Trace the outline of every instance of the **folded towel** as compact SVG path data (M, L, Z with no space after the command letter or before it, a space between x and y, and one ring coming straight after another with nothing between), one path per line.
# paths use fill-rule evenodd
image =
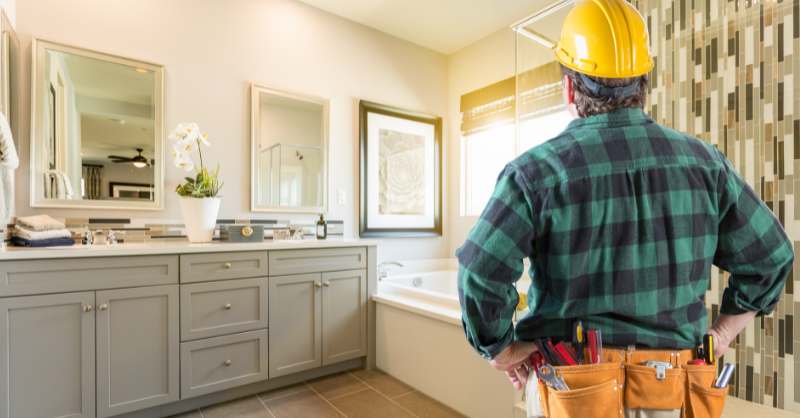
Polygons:
M54 219L47 215L39 215L37 216L20 217L16 218L16 224L22 226L28 230L37 231L56 229L61 229L65 228L65 224Z
M37 231L27 229L19 225L16 225L12 233L13 236L33 241L54 238L67 238L71 237L72 233L65 229L56 229Z
M12 242L15 246L26 247L42 247L65 246L71 246L75 244L75 240L71 238L54 238L38 240L29 240L22 238L17 237L13 237Z
M58 199L73 199L73 190L69 178L60 170L55 169L53 170L45 170L44 175L45 186L44 190L45 198Z

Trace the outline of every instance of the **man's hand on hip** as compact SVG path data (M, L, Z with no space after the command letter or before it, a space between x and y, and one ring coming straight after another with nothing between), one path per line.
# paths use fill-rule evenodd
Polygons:
M523 382L527 384L528 376L528 370L526 366L532 366L532 362L531 357L534 352L538 351L534 342L514 341L492 360L490 361L490 365L494 368L505 372L512 383L517 390L521 390L523 386Z

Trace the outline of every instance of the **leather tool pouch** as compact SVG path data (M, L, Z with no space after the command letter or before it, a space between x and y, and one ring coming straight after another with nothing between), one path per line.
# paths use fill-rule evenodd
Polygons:
M620 382L624 381L624 369L622 364L617 362L588 365L561 367L556 367L562 374L562 378L570 389L569 391L559 391L546 386L540 386L540 394L543 404L547 403L547 407L543 408L546 415L552 418L571 418L575 417L584 418L620 417L622 409L622 391Z
M605 352L606 363L579 366L557 367L570 391L558 391L541 382L538 387L544 416L550 418L575 418L624 417L623 409L672 410L686 418L720 418L728 390L714 388L717 366L695 366L682 364L686 359L681 360L669 352L634 352L630 354L609 350ZM643 355L649 359L669 362L674 365L673 369L640 366L639 357ZM666 354L664 359L658 354Z

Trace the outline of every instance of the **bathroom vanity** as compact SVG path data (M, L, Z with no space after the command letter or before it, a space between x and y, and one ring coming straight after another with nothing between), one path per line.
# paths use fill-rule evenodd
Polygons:
M375 362L374 310L368 300L377 291L376 256L377 240L346 240L275 243L194 245L188 244L129 245L36 249L9 248L0 253L0 315L5 326L0 328L0 418L29 417L162 417L360 366L373 367Z

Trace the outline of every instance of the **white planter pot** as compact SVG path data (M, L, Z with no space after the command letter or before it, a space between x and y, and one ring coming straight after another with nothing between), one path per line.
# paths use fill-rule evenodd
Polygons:
M179 201L188 237L191 243L211 243L213 237L221 199L219 198L202 198L180 197Z

